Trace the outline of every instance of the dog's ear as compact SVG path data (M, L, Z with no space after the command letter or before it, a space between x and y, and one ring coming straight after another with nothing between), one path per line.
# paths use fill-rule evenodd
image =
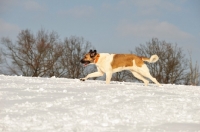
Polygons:
M92 57L96 56L97 52L95 49L94 51L90 52L90 56Z

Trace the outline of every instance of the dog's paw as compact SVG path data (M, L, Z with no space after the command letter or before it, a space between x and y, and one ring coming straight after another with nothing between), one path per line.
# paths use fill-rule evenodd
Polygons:
M87 79L81 78L80 77L80 81L85 81Z

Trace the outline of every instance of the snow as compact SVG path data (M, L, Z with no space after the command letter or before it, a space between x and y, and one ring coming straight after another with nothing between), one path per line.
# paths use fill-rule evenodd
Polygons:
M144 87L142 83L118 82L111 82L111 84L105 84L105 81L99 81L89 80L82 82L77 79L55 78L57 77L47 78L40 78L16 76L10 76L0 75L0 131L5 132L86 132L200 132L200 86L190 86L167 84L163 84L163 87L158 87L153 84Z

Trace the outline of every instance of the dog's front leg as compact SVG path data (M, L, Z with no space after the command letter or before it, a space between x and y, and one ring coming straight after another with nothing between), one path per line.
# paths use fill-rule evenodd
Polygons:
M103 76L103 73L98 71L99 72L96 72L89 74L84 78L80 78L81 81L84 81L88 79L89 78L96 77Z
M106 72L106 84L109 84L112 76L112 72Z

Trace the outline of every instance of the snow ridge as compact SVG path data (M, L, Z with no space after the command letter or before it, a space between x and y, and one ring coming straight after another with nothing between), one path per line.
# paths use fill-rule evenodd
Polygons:
M41 131L50 132L127 132L200 132L200 86L188 86L180 85L164 84L163 87L157 87L153 83L148 86L144 86L140 83L116 82L111 82L111 84L105 84L105 81L96 81L88 80L84 82L80 82L78 79L52 78L39 78L15 76L8 76L0 75L0 131L5 132L20 132L24 131L31 132Z

